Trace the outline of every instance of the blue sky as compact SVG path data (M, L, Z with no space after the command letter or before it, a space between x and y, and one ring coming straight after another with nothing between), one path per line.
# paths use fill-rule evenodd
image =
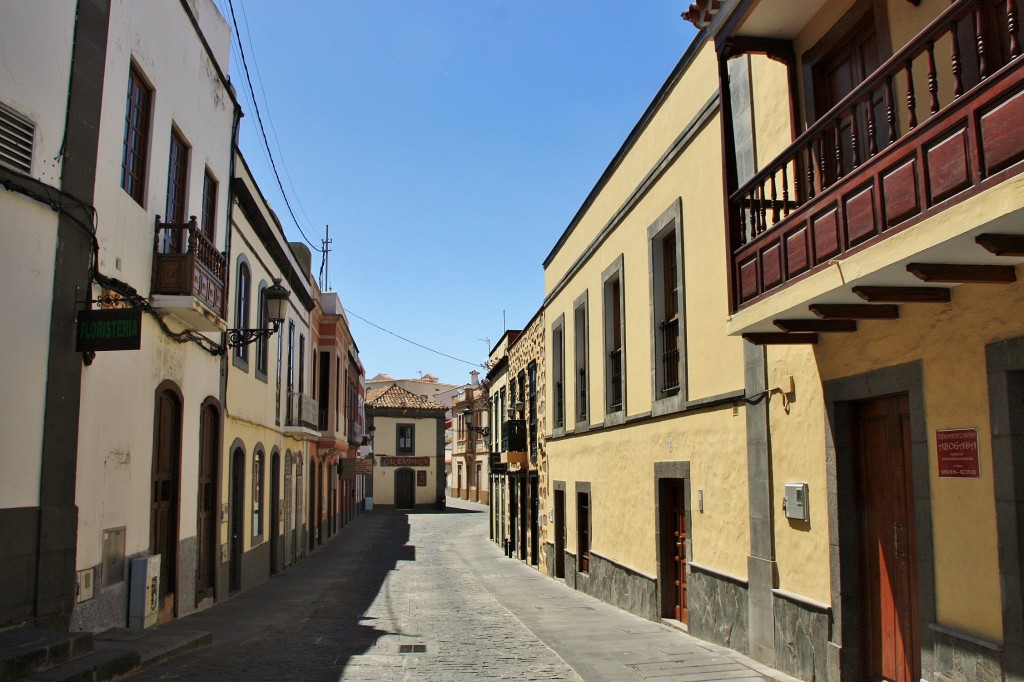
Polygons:
M330 225L329 284L345 305L368 377L382 371L399 378L431 373L452 384L467 381L472 366L408 344L359 318L451 356L479 365L506 328L522 328L539 308L543 298L543 261L692 39L696 31L679 16L688 3L557 0L361 0L311 1L232 0L263 122L288 199L305 235L317 246ZM231 74L245 113L241 135L242 152L292 240L303 240L280 193L264 149L237 48L233 44ZM214 0L230 23L229 0Z

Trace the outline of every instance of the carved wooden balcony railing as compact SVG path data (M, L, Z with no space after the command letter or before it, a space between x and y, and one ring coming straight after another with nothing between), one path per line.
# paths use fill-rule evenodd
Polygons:
M188 223L163 223L157 215L155 227L155 248L153 270L152 294L165 295L190 295L195 297L216 313L220 318L225 318L226 258L199 229L194 215Z
M733 311L789 281L826 265L829 261L887 237L896 228L932 215L954 202L1020 171L1018 164L1024 157L1024 73L1015 0L1009 0L994 18L983 12L984 4L975 0L956 0L921 32L812 125L785 150L729 197Z

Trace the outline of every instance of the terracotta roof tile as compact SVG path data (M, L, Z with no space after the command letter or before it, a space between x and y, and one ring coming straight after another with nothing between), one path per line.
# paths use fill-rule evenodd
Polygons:
M447 410L445 405L433 401L428 398L416 395L394 384L384 387L374 388L367 392L366 405L370 407L426 410L430 411Z

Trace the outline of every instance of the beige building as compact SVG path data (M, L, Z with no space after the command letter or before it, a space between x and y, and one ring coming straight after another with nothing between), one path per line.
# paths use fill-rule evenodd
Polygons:
M508 476L509 468L507 453L509 444L509 391L508 354L509 345L519 336L521 330L506 330L490 351L487 364L488 370L485 381L488 387L489 405L488 409L489 419L488 439L490 455L489 507L490 519L490 538L501 546L507 555L512 556L515 529L508 522L509 486ZM522 433L512 440L522 440Z
M463 387L455 394L451 407L451 432L449 485L452 497L487 504L489 499L490 454L488 437L490 433L487 388L479 382L479 372L473 370L471 383Z
M373 455L373 492L374 506L394 507L400 509L414 509L418 507L434 507L443 509L445 504L444 455L444 439L446 406L410 392L396 384L370 389L367 394L365 407L367 428L372 435Z

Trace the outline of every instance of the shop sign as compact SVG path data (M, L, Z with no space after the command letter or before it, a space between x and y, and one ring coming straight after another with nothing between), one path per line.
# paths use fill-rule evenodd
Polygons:
M416 471L417 475L417 487L426 487L427 483L427 471Z
M373 471L373 462L369 459L357 459L355 460L351 460L355 462L355 473L358 475L372 475Z
M354 481L357 472L356 467L357 460L353 459L340 459L337 466L338 474L340 480L350 481Z
M381 457L381 466L409 467L418 466L430 466L430 457Z
M116 308L110 309L80 310L77 315L76 352L127 350L138 350L141 346L141 308Z
M939 474L939 478L980 478L980 464L977 428L936 430L936 444Z

